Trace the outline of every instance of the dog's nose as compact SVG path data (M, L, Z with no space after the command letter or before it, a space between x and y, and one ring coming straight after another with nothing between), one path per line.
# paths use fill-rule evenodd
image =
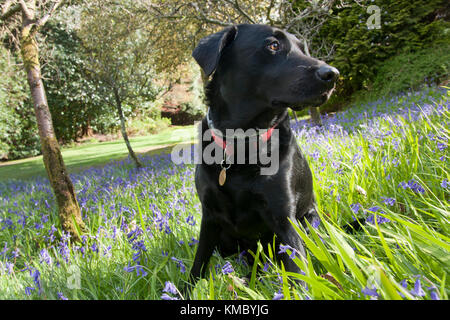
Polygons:
M319 80L326 82L333 82L337 80L340 74L339 73L338 69L328 65L323 65L317 69L316 74Z

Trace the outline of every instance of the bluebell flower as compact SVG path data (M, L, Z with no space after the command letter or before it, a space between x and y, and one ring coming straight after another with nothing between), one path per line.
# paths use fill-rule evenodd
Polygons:
M446 188L450 187L450 184L448 180L447 179L443 179L440 185L442 188Z
M67 300L69 299L65 297L62 292L57 292L57 295L60 300Z
M188 217L186 219L186 223L187 223L192 226L193 226L197 223L196 222L193 215L188 215Z
M315 229L317 229L319 226L321 222L320 219L314 219L311 224L311 226Z
M52 264L52 259L47 250L45 248L40 251L40 257L41 257L40 261L41 263L44 262L48 264L48 265Z
M384 204L391 206L393 206L395 204L396 200L395 198L383 197L380 198L382 199Z
M294 259L295 257L296 251L295 249L288 245L284 245L280 244L278 254L285 253L287 253L288 248L290 251L291 249L290 259Z
M41 288L40 277L40 273L36 268L32 274L33 281L38 289L39 293L40 295L41 293Z
M379 295L375 286L372 286L372 288L370 288L366 286L366 287L361 290L361 292L365 295L375 298L378 298L379 296Z
M426 295L426 294L422 288L421 285L420 277L418 277L414 284L414 289L410 290L410 293L413 295L421 297Z
M11 258L14 259L16 258L19 257L20 253L19 248L16 248L12 251Z
M280 300L284 299L284 294L280 292L276 292L278 293L275 293L274 298L271 300Z
M148 273L144 270L143 266L140 265L136 265L135 267L137 276L141 276L140 275L144 277L147 276Z
M9 263L7 260L5 263L5 270L8 274L12 274L13 272L14 265L13 263Z
M161 297L162 300L179 300L178 298L169 296L167 293L163 293Z
M199 241L193 237L192 237L190 242L188 243L190 247L191 246L192 246L199 243Z
M358 212L361 207L362 206L358 203L355 203L350 205L351 209L352 210L354 214L358 213Z
M448 146L444 143L439 142L438 144L437 142L437 147L440 151L444 151L447 147Z
M34 287L25 287L25 294L29 296L30 294L31 296L32 291L36 290L35 289Z
M165 282L165 288L164 286L163 292L169 293L172 294L178 294L178 291L176 287L172 282L168 281Z
M431 300L440 300L440 298L436 287L434 286L430 286L432 287L427 287L428 291L429 289L430 295Z
M229 262L227 262L222 266L221 270L224 275L226 275L234 272L234 270L231 263Z
M91 250L96 253L98 253L98 247L95 241L91 246Z
M174 257L171 257L171 260L175 261L177 265L177 266L180 270L181 273L185 273L186 272L186 268L182 260L178 259Z

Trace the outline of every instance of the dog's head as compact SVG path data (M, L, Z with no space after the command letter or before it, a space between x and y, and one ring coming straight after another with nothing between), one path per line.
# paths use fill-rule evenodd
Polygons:
M291 107L296 110L310 106L317 106L325 102L331 94L339 75L338 70L321 61L304 55L302 43L293 35L280 29L264 25L239 25L226 28L221 31L203 38L193 52L193 56L207 76L215 72L220 77L222 87L220 88L222 96L231 103L237 103L243 99L254 100L249 102L275 109Z

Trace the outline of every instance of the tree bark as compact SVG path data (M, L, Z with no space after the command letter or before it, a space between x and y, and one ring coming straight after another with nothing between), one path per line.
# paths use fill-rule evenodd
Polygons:
M116 102L116 105L120 120L121 124L121 133L127 147L130 156L134 161L136 165L137 168L140 168L144 166L142 164L134 152L129 141L127 132L126 131L126 126L125 119L122 108L122 104L119 93L117 88L113 89Z
M32 31L34 23L34 7L30 7L27 14L23 13L20 48L33 102L40 138L44 164L54 193L57 201L59 217L62 229L69 233L73 241L80 241L80 236L78 230L85 231L85 226L81 217L81 212L75 195L74 188L69 176L63 160L58 142L55 135L51 116L42 79L39 58L39 49Z
M319 107L309 107L310 117L311 115L311 121L314 125L318 126L322 126L321 115L320 117Z

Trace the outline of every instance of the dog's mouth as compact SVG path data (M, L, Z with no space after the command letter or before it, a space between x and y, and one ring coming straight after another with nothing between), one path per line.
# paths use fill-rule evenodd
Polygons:
M272 105L273 107L278 108L290 108L295 111L299 111L305 108L310 107L316 107L321 105L326 102L331 95L331 94L333 90L328 90L330 91L323 92L322 94L313 96L312 97L308 97L297 102L289 102L285 101L273 100Z

